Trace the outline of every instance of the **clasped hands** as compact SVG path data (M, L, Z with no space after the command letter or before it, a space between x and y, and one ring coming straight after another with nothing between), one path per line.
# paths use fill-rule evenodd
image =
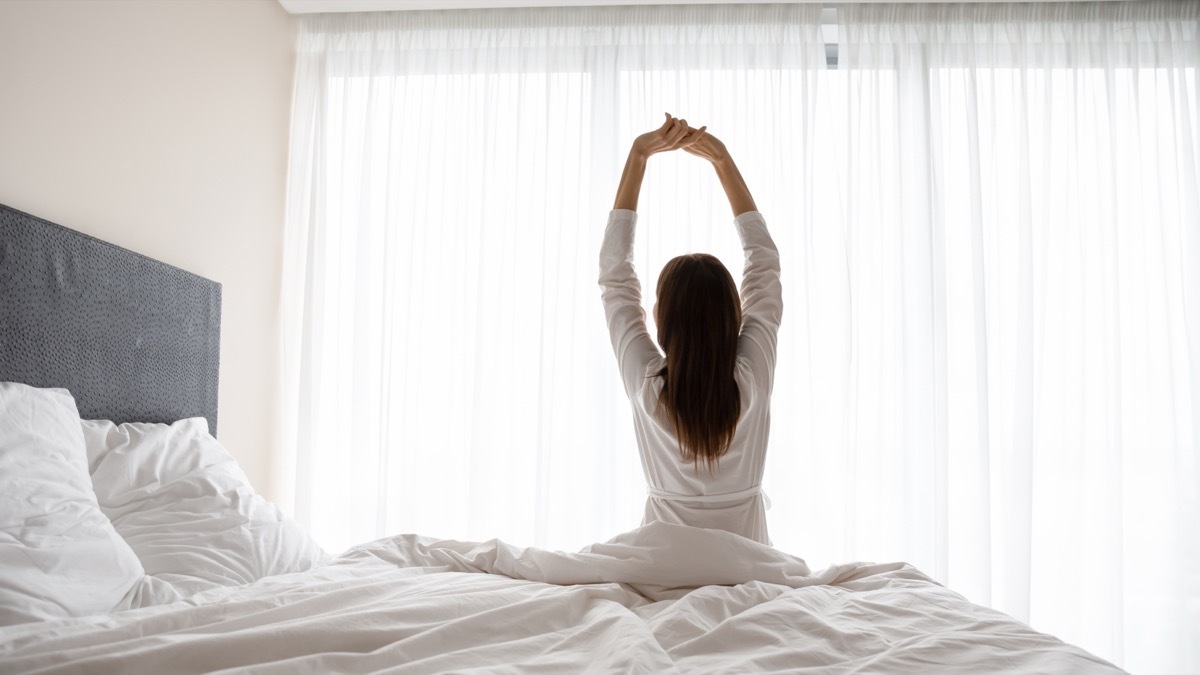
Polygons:
M685 120L674 117L665 112L665 122L661 127L653 131L642 134L635 139L631 152L636 154L645 160L652 155L681 149L716 164L728 157L727 150L721 141L707 132L707 127L703 126L698 129L689 127Z
M681 149L709 161L715 170L726 193L735 217L757 208L741 175L723 143L707 132L706 126L695 129L688 126L686 120L674 118L667 112L664 124L658 129L638 136L632 144L614 201L614 209L636 211L642 182L648 159L652 155Z

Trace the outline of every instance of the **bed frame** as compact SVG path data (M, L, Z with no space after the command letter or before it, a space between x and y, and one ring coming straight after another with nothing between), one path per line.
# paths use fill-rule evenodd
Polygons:
M217 428L221 296L221 284L0 204L0 381L16 381L39 387L61 387L72 391L82 418L117 421L169 422L188 417L204 416L214 436Z

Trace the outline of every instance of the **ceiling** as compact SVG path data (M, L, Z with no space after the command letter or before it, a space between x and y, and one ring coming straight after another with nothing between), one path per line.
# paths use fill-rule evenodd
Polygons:
M797 0L278 0L287 12L294 14L408 10L465 9L528 7L673 4L710 4L791 3ZM811 4L835 5L839 3L822 0L798 0ZM916 0L920 2L953 2L958 0ZM900 2L912 0L871 0L877 2ZM978 2L1005 2L1008 0L974 0ZM1049 0L1031 0L1037 2Z
M674 4L745 4L756 0L543 0L278 0L288 12L295 14L329 12L385 11L408 10L464 9L528 7ZM763 0L770 3L785 3L793 0ZM818 3L822 0L810 0Z

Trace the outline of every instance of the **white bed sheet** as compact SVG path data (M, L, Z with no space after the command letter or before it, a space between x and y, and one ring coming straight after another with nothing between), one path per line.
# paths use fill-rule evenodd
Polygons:
M758 672L882 673L917 672L1107 673L1123 671L1085 651L1038 632L998 612L972 604L906 564L845 564L812 573L802 560L729 533L655 522L575 554L518 548L498 541L470 543L403 535L360 546L313 570L267 578L246 586L213 589L175 603L100 616L27 624L0 629L0 672L200 672L233 669L267 672L594 672L653 673Z

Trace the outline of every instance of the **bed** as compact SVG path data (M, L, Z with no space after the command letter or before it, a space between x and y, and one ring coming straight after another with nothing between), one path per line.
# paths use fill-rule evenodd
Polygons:
M652 523L576 552L547 551L499 541L465 542L407 533L359 545L332 557L254 490L215 436L220 285L6 207L0 207L0 622L0 672L489 672L701 673L706 672L927 672L1098 673L1123 672L1100 658L964 598L907 564L852 562L814 571L796 556L720 531Z

